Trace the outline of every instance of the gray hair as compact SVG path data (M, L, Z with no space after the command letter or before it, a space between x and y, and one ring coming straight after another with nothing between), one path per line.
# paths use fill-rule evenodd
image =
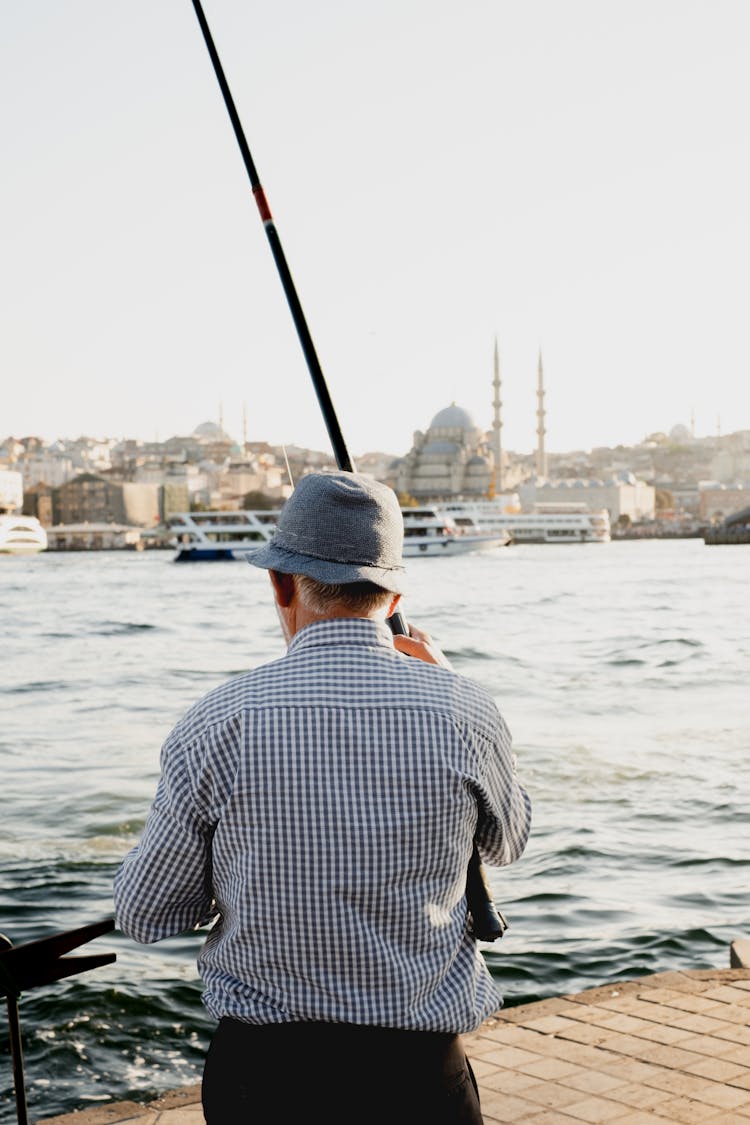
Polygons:
M342 584L325 584L305 575L295 574L295 581L300 598L308 610L318 616L328 616L335 607L343 607L357 614L368 614L375 610L388 607L393 596L391 592L369 581L364 581Z

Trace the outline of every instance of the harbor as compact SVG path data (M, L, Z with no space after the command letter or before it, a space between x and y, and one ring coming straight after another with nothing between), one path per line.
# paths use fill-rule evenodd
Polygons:
M479 1088L485 1125L509 1122L542 1125L613 1122L623 1125L712 1122L719 1125L750 1121L750 959L745 967L664 972L500 1011L464 1039ZM36 1118L38 1125L203 1125L199 1083L169 1092L150 1103L120 1102L61 1116ZM304 1121L305 1092L291 1082L286 1119ZM750 942L738 941L729 955L734 963L746 955ZM294 1059L289 1060L290 1080L294 1073Z

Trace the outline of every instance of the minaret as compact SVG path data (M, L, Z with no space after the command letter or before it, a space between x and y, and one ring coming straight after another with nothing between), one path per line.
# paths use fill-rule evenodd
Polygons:
M542 356L540 348L538 363L538 380L537 397L538 401L537 412L537 446L536 467L537 477L547 477L547 461L544 442L545 432L544 420L545 416L544 403L544 390Z
M246 402L243 402L242 419L242 433L243 453L245 452L245 448L247 444L247 407Z
M498 493L502 492L503 486L502 453L501 431L502 427L501 412L502 403L500 396L501 381L500 376L500 368L497 337L495 337L494 354L494 369L493 388L494 392L493 405L493 448L495 463L494 491Z

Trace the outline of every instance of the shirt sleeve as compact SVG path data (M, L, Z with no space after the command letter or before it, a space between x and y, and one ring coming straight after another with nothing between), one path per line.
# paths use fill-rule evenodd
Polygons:
M155 798L148 814L141 840L126 856L115 876L114 885L115 914L119 929L138 942L151 943L196 927L207 922L212 912L212 876L211 849L214 825L202 815L196 800L187 759L177 735L174 731L163 746L161 760L161 774Z
M511 735L501 715L497 713L496 729L490 739L477 734L483 766L478 793L478 819L475 838L483 859L490 864L501 866L511 864L523 854L529 837L531 824L531 801L529 795L518 779L516 769L516 757L512 750Z

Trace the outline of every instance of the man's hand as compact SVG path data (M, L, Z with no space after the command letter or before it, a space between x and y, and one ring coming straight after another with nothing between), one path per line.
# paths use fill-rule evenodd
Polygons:
M393 636L394 647L404 654L445 668L452 669L450 662L428 633L409 623L409 635L397 634Z

